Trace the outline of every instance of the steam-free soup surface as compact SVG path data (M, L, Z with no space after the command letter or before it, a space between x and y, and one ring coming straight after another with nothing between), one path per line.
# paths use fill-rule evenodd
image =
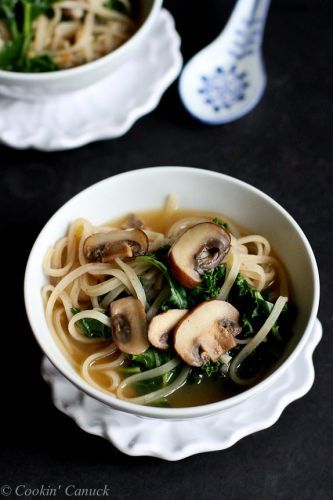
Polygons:
M247 386L233 384L229 379L209 377L203 373L197 378L190 377L182 387L172 394L166 397L167 405L171 407L188 407L217 402L243 391ZM145 229L165 234L175 222L188 217L205 217L211 219L217 218L223 221L227 220L230 230L237 233L237 238L250 233L242 227L218 213L204 212L196 210L178 209L167 212L163 209L135 213L136 217L142 221ZM68 358L80 375L82 375L82 366L87 357L107 346L113 341L109 339L98 343L83 343L75 339L70 335L66 335L66 346L60 342L62 348ZM94 362L95 369L90 371L91 382L106 392L110 391L110 379L104 369L98 370L98 366L105 367L119 356L119 351ZM128 214L106 224L112 227L122 228L128 218ZM129 385L124 393L127 398L135 397L142 394L137 393L134 385ZM280 285L277 275L268 290L275 296ZM116 369L121 380L129 376L122 369L126 364L126 360L122 365ZM67 318L63 315L60 320L63 330L67 332L68 324ZM266 368L257 377L256 382L263 378L267 372ZM76 238L78 242L82 236L82 228L77 230ZM65 251L61 260L66 260L67 255ZM59 280L55 278L52 283L56 284ZM275 365L273 361L270 370Z

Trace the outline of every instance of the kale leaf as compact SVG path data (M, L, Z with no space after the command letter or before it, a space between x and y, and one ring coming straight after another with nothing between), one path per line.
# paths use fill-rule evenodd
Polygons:
M26 67L25 71L32 73L37 73L53 71L57 71L59 68L55 62L53 60L48 54L44 54L42 55L27 59Z
M162 309L165 310L172 308L184 309L188 308L187 293L186 289L177 282L171 275L166 265L160 260L155 257L155 255L151 254L137 257L136 260L140 262L146 262L158 268L164 275L168 283L170 291L170 295L169 296L164 303Z
M11 36L11 40L7 41L2 47L0 51L0 68L6 70L12 71L16 69L17 62L21 54L23 43L23 37L18 28L16 17L16 9L19 0L2 0L0 3L0 17L6 21Z
M212 378L216 380L228 380L228 373L221 368L224 366L226 366L224 362L219 360L215 362L209 361L205 363L200 367L196 368L192 368L189 378L189 382L195 384L200 384L204 377Z
M218 295L223 284L225 279L226 269L224 264L221 264L213 269L207 270L202 277L201 283L187 293L191 297L191 302L194 306L203 301L211 300L215 299Z
M123 371L128 374L142 372L156 368L170 361L173 354L168 351L162 351L151 347L141 354L135 355L128 355L123 368ZM166 386L174 380L178 374L180 369L180 364L179 366L160 376L137 382L133 385L138 395L146 394L150 392L158 390ZM163 398L152 403L153 406L168 406L167 400Z
M122 1L118 0L108 0L104 3L104 7L105 7L111 10L115 10L121 13L125 14L129 14L130 11L129 10L127 6Z
M87 337L92 338L96 338L107 339L111 337L111 329L99 321L95 319L85 318L78 321L77 322L83 334ZM80 307L74 307L70 309L73 315L74 315L82 311Z
M0 68L4 70L11 71L19 70L18 61L21 55L23 43L23 35L18 35L15 40L11 40L5 43L5 45L1 48L0 53Z
M131 362L131 366L138 366L143 371L149 370L161 366L167 362L171 359L171 355L168 351L164 351L158 350L152 347L150 347L144 352L140 354L136 355L128 355Z
M5 70L12 71L37 72L54 71L58 68L49 55L43 55L32 58L28 57L29 48L33 35L33 21L41 14L46 14L56 0L2 0L0 4L0 17L4 18L10 31L11 39L4 44L0 51L0 68Z
M202 277L201 283L196 287L191 290L184 287L173 278L166 264L161 259L165 258L165 250L164 253L160 253L159 255L164 255L164 257L157 258L157 254L146 255L137 257L138 261L150 263L152 265L156 267L164 274L169 286L170 294L161 306L161 310L165 311L171 308L185 309L194 307L198 304L204 301L211 300L216 298L224 282L226 269L224 265L217 266L216 268L206 271Z
M243 329L241 334L242 338L250 337L259 330L270 314L273 307L272 303L266 300L260 292L249 284L239 273L227 299L241 312L241 320ZM286 304L279 319L279 323L273 326L270 334L276 336L278 340L282 338L279 332L279 324L284 315L288 312L288 305Z
M220 219L219 218L215 218L211 221L215 224L221 227L226 230L228 229L228 224L224 222Z

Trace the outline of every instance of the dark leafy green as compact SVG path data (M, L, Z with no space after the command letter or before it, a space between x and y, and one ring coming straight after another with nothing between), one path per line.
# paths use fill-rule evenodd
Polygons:
M124 3L119 0L108 0L104 3L104 7L105 7L111 10L115 10L121 13L128 14L130 12L128 8Z
M242 332L239 338L246 338L254 336L259 330L270 314L273 307L273 304L264 298L262 294L248 283L241 275L238 275L229 295L228 299L240 312L242 327ZM286 304L277 322L273 327L267 336L267 341L261 343L251 355L247 357L240 367L239 372L241 376L245 378L255 376L262 368L267 368L280 358L291 334L292 317L290 313L288 305ZM229 354L234 357L241 347L237 346Z
M170 293L168 297L161 306L161 310L165 311L171 308L177 308L182 309L191 308L204 301L216 298L223 284L225 277L225 266L223 265L218 266L214 269L209 270L205 272L199 285L193 289L188 289L179 284L171 274L166 263L159 259L156 254L140 256L136 259L142 262L147 262L155 266L164 274L169 286Z
M151 347L143 353L138 355L128 355L123 370L126 373L130 374L142 372L156 368L168 362L172 358L172 353L168 351L161 351L152 347ZM174 380L179 372L179 368L177 367L162 375L151 379L140 381L134 384L133 385L138 395L146 394L147 393L158 390L166 386ZM154 402L153 406L167 406L167 400L163 397L162 399Z
M38 73L42 72L55 71L59 69L58 67L51 57L47 54L43 54L43 55L37 57L29 58L27 61L26 67L26 71L32 73Z
M231 290L228 300L240 311L243 329L242 332L242 337L246 338L253 335L254 332L258 331L269 315L273 307L273 304L265 299L261 293L253 287L239 274ZM271 333L280 338L279 328L278 324L273 326ZM280 317L279 322L283 319L284 314L288 312L288 305L286 304Z
M223 284L225 279L226 270L225 265L222 264L213 269L207 270L202 277L201 283L192 290L188 291L188 296L190 297L190 301L194 306L201 302L204 301L215 299L218 295Z
M141 354L135 355L128 355L131 362L131 366L135 366L139 367L143 371L152 369L160 366L168 362L171 358L169 351L161 351L151 347Z
M14 41L8 41L5 45L0 51L0 69L9 71L13 71L18 70L18 61L21 55L23 38L20 34Z
M11 35L14 39L18 34L18 28L16 18L16 8L19 0L2 0L0 3L0 17L6 20Z
M95 319L85 318L78 321L77 322L83 334L87 337L92 338L96 338L107 339L111 337L111 329L99 321ZM82 311L80 307L74 307L70 309L73 315L74 315Z
M29 46L33 36L33 21L41 14L47 14L50 8L56 0L2 0L0 4L0 15L6 22L10 32L11 38L0 50L0 68L10 71L37 72L54 71L59 69L49 55L45 54L38 57L30 58L28 55Z
M164 275L168 283L170 290L170 294L169 296L163 305L165 310L173 307L174 308L184 309L188 307L187 294L186 289L179 284L171 275L166 265L162 261L157 259L154 255L146 255L137 257L137 260L141 262L146 262L158 268Z
M215 362L210 361L205 363L202 367L196 368L192 368L189 379L190 383L200 384L204 377L212 378L217 379L224 380L228 380L228 373L221 368L226 365L221 361L219 360Z
M211 221L215 224L221 227L226 230L228 229L228 224L224 222L220 219L219 218L215 218Z

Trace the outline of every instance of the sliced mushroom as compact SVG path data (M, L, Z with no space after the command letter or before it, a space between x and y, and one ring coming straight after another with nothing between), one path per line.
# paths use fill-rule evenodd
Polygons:
M183 233L174 243L169 252L169 261L171 270L176 279L185 287L189 288L193 288L201 282L201 276L206 270L211 269L219 265L229 251L231 239L229 233L216 224L209 222L203 222L191 227Z
M138 218L136 214L132 213L127 216L125 220L122 224L121 226L123 229L134 228L139 229L143 229L144 227L144 222L139 218Z
M133 297L126 297L112 302L110 306L110 313L112 336L115 343L122 352L129 354L140 354L146 350L149 346L147 331L147 323L144 308L141 302Z
M154 317L151 321L148 328L148 338L151 344L156 347L162 350L166 350L170 347L168 342L169 338L171 332L181 319L187 314L188 310L186 309L171 309Z
M85 256L89 261L96 262L102 262L107 263L113 261L116 257L123 258L129 258L146 253L148 248L148 238L146 234L139 229L127 230L129 231L122 230L116 231L112 231L105 233L96 233L90 236L84 241L83 250Z
M210 360L214 362L218 360L224 353L228 351L236 345L234 337L241 332L241 328L239 324L239 312L230 304L226 302L218 300L212 300L201 304L194 309L182 319L175 329L174 334L174 345L175 349L181 358L190 366L201 366L206 362Z

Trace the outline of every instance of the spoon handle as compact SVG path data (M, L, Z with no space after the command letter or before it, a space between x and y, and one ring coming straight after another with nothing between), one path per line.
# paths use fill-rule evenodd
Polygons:
M238 0L227 24L218 39L218 43L223 42L228 49L230 56L237 60L241 60L246 57L254 53L257 49L261 47L265 23L270 3L270 0Z
M235 6L229 21L228 24L234 22L235 20L243 22L246 26L252 26L259 22L265 22L271 0L238 0Z

